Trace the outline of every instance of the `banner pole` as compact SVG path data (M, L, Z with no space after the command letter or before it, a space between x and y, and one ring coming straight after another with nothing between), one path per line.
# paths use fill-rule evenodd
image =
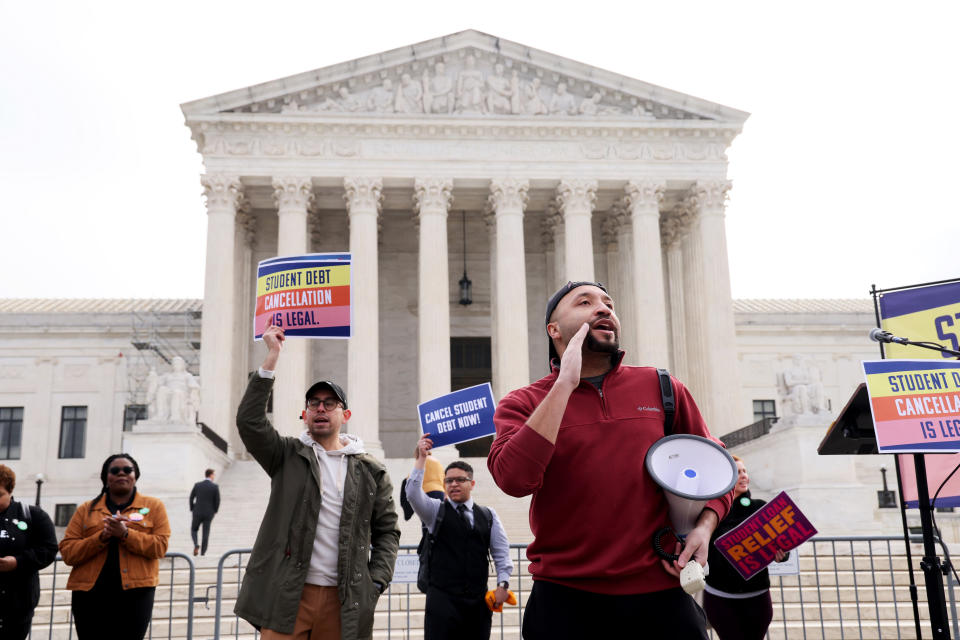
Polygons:
M942 566L936 554L932 524L930 499L926 471L925 458L923 454L914 454L914 461L917 477L918 498L923 539L924 553L921 565L924 575L931 628L934 640L950 638L944 591Z

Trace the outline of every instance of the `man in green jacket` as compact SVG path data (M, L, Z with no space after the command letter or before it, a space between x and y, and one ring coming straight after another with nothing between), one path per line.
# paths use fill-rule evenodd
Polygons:
M237 425L245 447L271 477L271 494L237 600L234 612L258 628L263 640L296 639L371 639L377 599L391 581L400 537L391 481L383 464L365 452L361 440L340 432L351 416L343 390L331 381L316 382L306 393L306 406L302 416L307 429L298 437L281 437L266 418L266 407L284 338L283 329L271 325L262 335L269 352L258 372L252 374L238 410Z

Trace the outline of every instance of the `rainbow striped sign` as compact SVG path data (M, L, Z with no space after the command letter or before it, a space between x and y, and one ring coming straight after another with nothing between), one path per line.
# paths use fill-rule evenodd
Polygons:
M286 336L317 338L351 338L352 303L351 298L351 253L317 253L296 256L278 257L262 261L258 263L256 307L254 314L254 339L259 341L269 323L283 328Z
M925 360L888 360L863 362L879 453L960 452L960 362Z

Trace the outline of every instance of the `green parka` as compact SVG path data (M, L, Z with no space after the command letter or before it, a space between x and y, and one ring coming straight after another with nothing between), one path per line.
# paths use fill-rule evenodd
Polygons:
M274 382L253 372L238 410L237 424L244 446L271 477L271 494L243 580L234 611L241 617L257 627L265 627L281 633L292 633L311 557L321 502L321 473L314 452L296 438L280 436L266 417L266 406ZM341 608L341 638L361 640L372 637L374 613L380 593L375 581L388 586L392 578L400 537L391 481L384 465L368 454L349 455L339 530L338 591Z

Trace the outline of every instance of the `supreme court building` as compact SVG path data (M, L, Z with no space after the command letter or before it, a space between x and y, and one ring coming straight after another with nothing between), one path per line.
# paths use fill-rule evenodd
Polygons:
M874 322L870 300L731 300L724 220L728 150L749 114L474 31L463 32L187 103L181 107L206 169L199 178L206 201L208 227L204 297L202 301L0 301L0 460L11 459L26 473L46 473L51 500L76 500L105 455L142 439L155 464L224 468L245 456L233 420L248 374L259 366L265 349L253 340L256 263L278 255L350 251L353 256L353 337L346 340L287 340L277 373L271 415L281 433L298 434L304 390L316 379L335 379L345 387L353 417L347 428L404 474L419 432L416 404L452 390L490 380L497 398L548 373L544 312L547 297L568 279L604 282L616 302L627 364L665 366L690 388L714 435L722 436L754 424L760 429L739 440L752 457L751 474L760 492L786 489L813 509L844 511L833 496L838 486L862 496L863 518L880 521L869 505L880 482L879 459L819 460L815 445L862 377L859 362L878 357L865 335ZM186 393L196 388L195 425L151 424L149 392L171 372L173 353L181 354L196 380L180 383ZM15 425L19 415L16 448L2 446L4 424ZM78 409L83 408L84 439L76 439ZM137 322L150 325L151 340L138 334ZM482 445L461 455L484 455ZM878 529L864 520L857 531Z

